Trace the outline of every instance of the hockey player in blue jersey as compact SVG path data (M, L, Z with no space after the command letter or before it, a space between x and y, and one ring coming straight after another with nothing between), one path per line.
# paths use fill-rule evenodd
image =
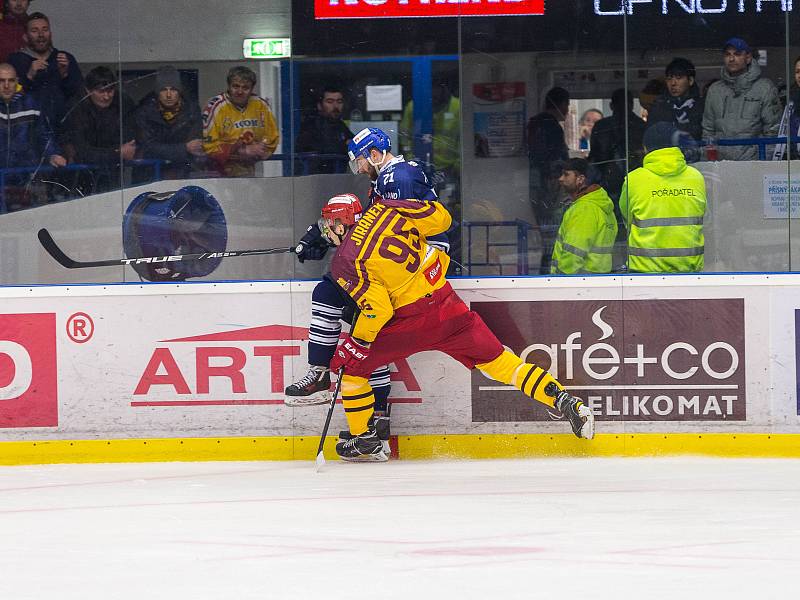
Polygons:
M312 316L309 331L309 369L304 377L285 389L285 404L292 407L325 403L330 400L330 376L329 365L337 346L343 320L350 320L356 308L349 296L326 274L312 292ZM437 195L424 172L417 163L392 154L390 138L381 130L376 128L364 128L347 144L351 170L355 173L369 175L373 185L363 210L367 209L376 198L437 200ZM376 427L381 438L388 443L387 401L390 389L390 377L387 365L375 370L369 380L376 396ZM321 260L333 245L325 236L317 223L311 225L294 250L301 263L307 260ZM427 241L446 252L450 249L447 236L443 234Z

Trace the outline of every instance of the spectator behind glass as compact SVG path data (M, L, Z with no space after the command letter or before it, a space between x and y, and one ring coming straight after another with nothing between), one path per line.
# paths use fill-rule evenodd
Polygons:
M632 272L656 273L700 272L704 266L704 218L707 204L705 180L700 172L687 164L681 151L677 146L681 134L670 122L660 122L649 126L644 135L645 156L642 166L628 174L620 201L621 210L628 229L628 270Z
M275 120L267 101L252 94L256 83L256 74L248 67L234 67L227 74L227 91L210 99L203 113L203 149L222 175L229 177L250 177L255 175L255 163L268 159L274 152L279 140L279 134Z
M792 109L790 114L789 129L789 133L793 137L790 143L791 153L791 158L794 159L800 158L800 127L800 56L798 56L793 63L793 82L789 88L788 94L790 103L792 103ZM779 97L783 101L783 97Z
M740 38L730 38L723 47L723 65L720 79L709 88L706 96L702 125L702 137L707 140L718 138L750 138L776 135L782 114L782 109L776 86L768 79L761 77L761 69L753 57L753 52L747 42ZM718 155L721 160L756 160L758 156L757 145L719 146Z
M137 149L134 132L134 102L125 94L120 98L116 76L108 67L99 66L92 69L86 76L87 95L70 109L65 136L76 162L91 165L92 181L84 181L82 187L88 188L85 193L91 192L95 193L119 188L121 183L121 164L134 159ZM120 145L120 139L125 141Z
M295 175L324 173L344 173L347 169L347 143L354 135L341 118L345 104L343 93L338 87L326 86L318 97L315 114L307 116L302 122L295 146L295 153L308 153L340 155L341 159L304 157L297 159L295 167Z
M667 92L658 97L649 113L648 120L648 125L663 122L671 123L675 128L688 134L696 140L700 140L702 135L702 124L704 103L700 95L700 91L695 81L696 71L694 64L686 58L674 58L666 67L665 72L667 87Z
M431 157L417 157L418 160L425 160L432 163L433 171L439 174L434 182L443 188L442 184L458 185L460 169L460 142L461 112L460 99L453 94L445 76L439 75L434 78L431 91L432 109L432 126ZM414 100L409 100L404 107L403 114L398 129L400 151L406 160L414 160ZM427 132L421 132L423 140Z
M27 13L29 6L29 0L5 0L2 13L2 19L0 19L0 62L5 62L10 54L19 50L23 47L24 41L25 27L28 17Z
M603 178L603 186L612 198L617 201L627 171L640 167L644 153L642 141L646 125L644 121L633 113L633 95L630 91L626 93L622 87L613 92L610 104L612 115L597 122L592 132L589 161L599 169ZM628 151L626 155L626 121L627 119Z
M579 143L579 150L584 151L590 150L590 140L592 131L596 122L602 119L604 115L603 115L602 111L596 108L585 110L579 122L579 130L580 134Z
M61 167L67 164L56 143L53 133L35 102L29 95L18 89L18 80L14 68L6 63L0 63L0 169L46 165ZM0 194L10 211L19 208L31 201L27 192L28 184L33 178L31 172L17 175L8 175L5 180L6 185ZM26 186L12 191L13 186Z
M544 110L530 119L527 126L527 138L529 157L530 199L535 217L540 228L543 248L540 274L549 274L551 270L551 261L556 232L561 219L562 212L559 200L560 196L560 186L558 180L561 174L561 163L569 158L564 132L561 123L565 120L570 104L569 91L559 87L554 87L547 92L544 103Z
M667 91L667 87L665 83L662 79L651 79L643 87L639 94L639 100L641 107L641 112L639 116L645 121L649 120L648 118L649 112L656 100L656 99Z
M25 47L9 56L8 61L15 68L21 84L36 100L55 131L60 131L66 114L68 102L83 91L83 80L79 66L75 58L70 53L53 48L49 18L38 11L28 17L24 37Z
M166 66L159 69L156 74L153 95L147 97L136 111L136 138L141 158L170 161L162 170L162 176L167 179L178 179L188 177L196 159L204 157L202 138L202 121L199 108L194 102L187 101L178 71L173 66Z
M612 255L618 230L613 203L604 189L598 183L599 175L586 159L574 158L564 162L559 182L566 195L567 207L560 225L554 250L551 270L552 274L607 273L612 269Z

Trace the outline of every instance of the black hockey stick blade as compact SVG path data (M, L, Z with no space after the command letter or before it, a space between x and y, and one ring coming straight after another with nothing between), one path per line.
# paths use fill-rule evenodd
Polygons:
M191 254L143 257L114 259L95 261L77 261L67 256L56 243L47 229L43 228L38 231L38 239L45 250L60 264L64 267L70 269L94 267L121 266L148 263L162 263L192 260L204 260L218 258L227 258L260 255L288 253L295 251L295 247L283 247L263 249L195 253Z
M325 464L324 451L323 453L324 444L336 403L341 387L344 369L342 366L337 373L338 378L334 393L330 401L326 419L320 439L315 463L316 465L316 470L318 473Z

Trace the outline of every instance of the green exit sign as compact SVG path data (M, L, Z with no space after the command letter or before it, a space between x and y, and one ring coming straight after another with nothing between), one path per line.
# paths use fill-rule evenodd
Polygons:
M244 40L243 47L243 53L245 58L252 59L270 59L289 58L291 55L291 44L289 38L252 38Z

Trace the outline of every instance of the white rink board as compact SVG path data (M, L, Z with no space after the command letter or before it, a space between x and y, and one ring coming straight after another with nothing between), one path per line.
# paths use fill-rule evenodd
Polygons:
M290 410L281 403L283 386L305 373L312 281L3 288L0 318L0 440L91 439L318 435L326 406ZM800 433L797 403L795 313L800 307L800 277L792 275L671 276L454 280L453 285L464 299L486 315L487 306L505 316L486 320L518 354L538 343L553 349L562 382L595 406L599 433L643 432ZM410 370L401 364L393 389L393 431L398 434L520 433L565 433L565 424L529 414L531 401L469 371L442 353L425 353L409 358ZM331 431L344 427L344 416L338 410ZM529 354L543 364L541 348Z

